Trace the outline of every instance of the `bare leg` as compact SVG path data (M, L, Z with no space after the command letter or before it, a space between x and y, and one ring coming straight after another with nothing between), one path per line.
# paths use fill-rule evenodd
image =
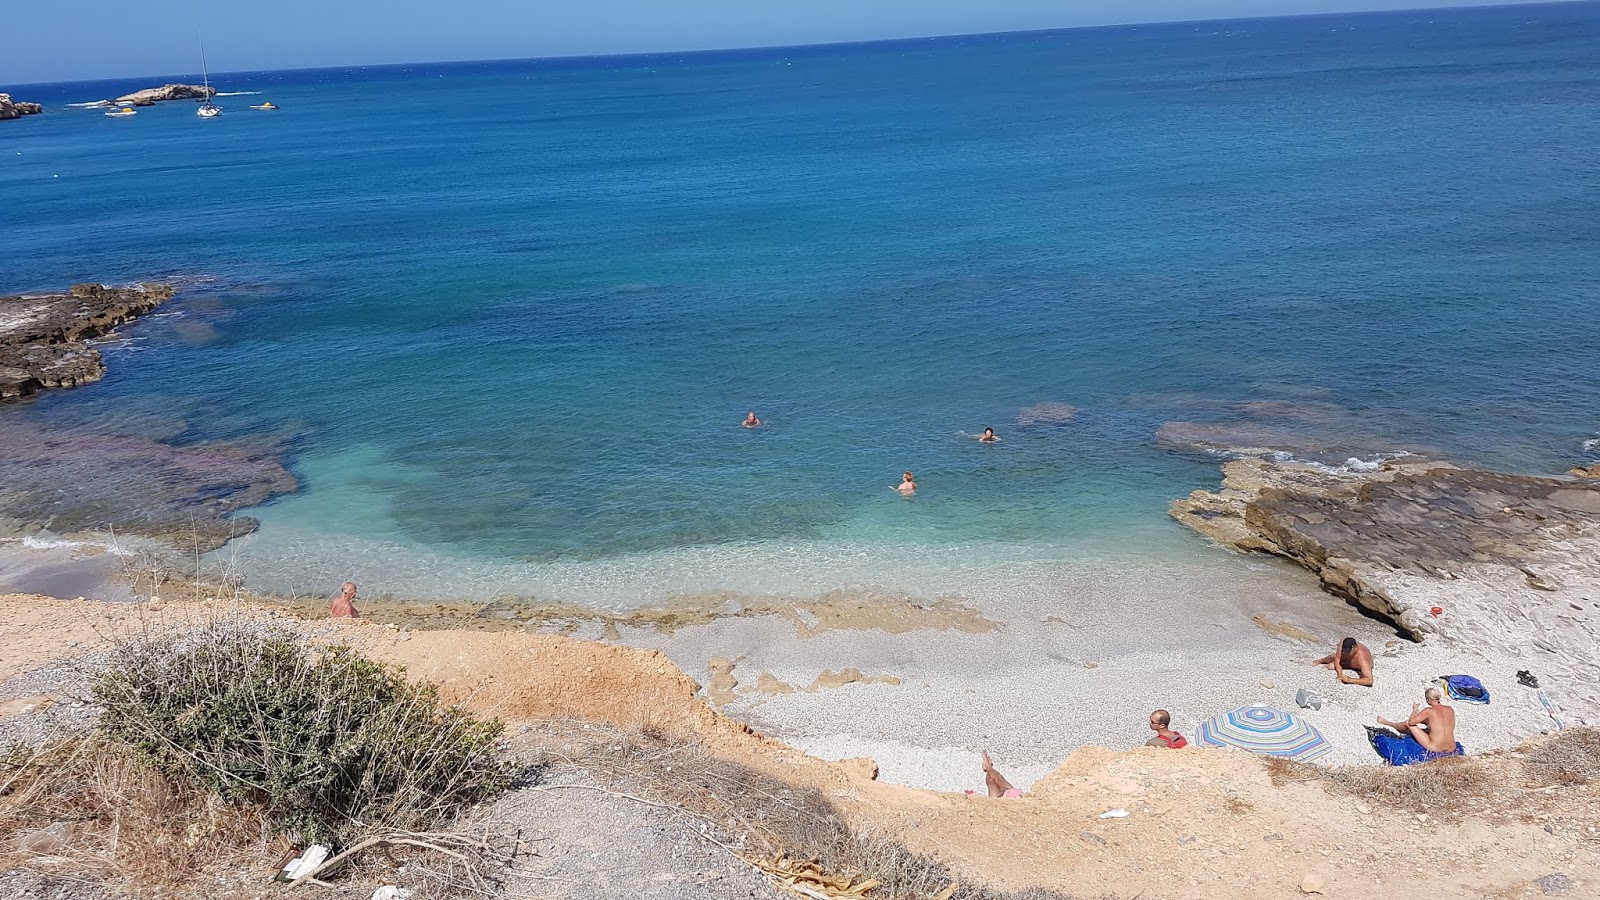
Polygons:
M1331 668L1338 655L1337 652L1334 653L1316 660L1311 663L1313 665L1322 666Z
M1015 790L1014 786L999 773L993 766L986 749L981 755L982 764L985 777L987 793L990 798L1001 798L1007 790Z

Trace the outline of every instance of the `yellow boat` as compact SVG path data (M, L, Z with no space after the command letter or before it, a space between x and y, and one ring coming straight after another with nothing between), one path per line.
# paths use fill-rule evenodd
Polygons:
M104 115L108 117L128 117L136 114L136 110L130 106L124 106L122 108L106 112Z
M255 110L275 110L279 108L278 106L269 101L267 101L257 105L252 105L248 108Z

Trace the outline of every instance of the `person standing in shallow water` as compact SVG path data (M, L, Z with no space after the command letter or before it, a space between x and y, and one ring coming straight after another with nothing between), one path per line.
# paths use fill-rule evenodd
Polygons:
M892 489L899 491L902 496L910 497L915 493L917 486L915 482L911 471L907 471L903 473L903 479L901 483L892 487Z
M354 604L358 589L356 584L352 582L345 582L342 587L341 593L332 600L330 610L330 617L339 618L359 618L359 613Z

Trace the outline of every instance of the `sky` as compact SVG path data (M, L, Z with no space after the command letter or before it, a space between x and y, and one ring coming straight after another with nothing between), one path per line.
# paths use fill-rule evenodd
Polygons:
M347 0L275 0L251 3L180 0L55 0L25 15L19 5L7 18L15 28L0 52L0 92L12 85L196 72L202 31L211 70L221 72L392 63L588 55L771 46L1134 23L1447 6L1498 5L1507 0L1023 0Z

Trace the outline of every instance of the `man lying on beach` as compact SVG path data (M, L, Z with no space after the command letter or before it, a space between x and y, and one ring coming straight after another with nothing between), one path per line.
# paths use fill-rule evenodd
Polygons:
M1164 747L1170 749L1180 749L1187 746L1187 740L1178 732L1170 728L1170 713L1163 709L1157 709L1150 714L1149 723L1150 728L1155 731L1156 735L1146 742L1146 746L1157 747Z
M1414 703L1411 716L1403 722L1391 721L1382 717L1377 718L1378 723L1403 734L1408 734L1420 745L1431 754L1450 755L1455 753L1457 745L1454 733L1456 719L1453 708L1442 703L1442 694L1439 688L1429 687L1425 692L1426 708Z
M353 603L357 594L357 584L350 582L343 583L341 594L333 599L330 608L330 617L338 617L359 618L359 613Z
M1022 796L1022 791L1016 788L995 769L986 750L981 752L981 760L986 783L987 795L992 798L1013 798Z
M1342 683L1369 686L1374 685L1373 670L1373 657L1370 649L1352 637L1346 637L1332 654L1314 661L1314 665L1325 666L1335 671L1337 680ZM1355 677L1348 676L1347 671L1353 671L1357 673Z

